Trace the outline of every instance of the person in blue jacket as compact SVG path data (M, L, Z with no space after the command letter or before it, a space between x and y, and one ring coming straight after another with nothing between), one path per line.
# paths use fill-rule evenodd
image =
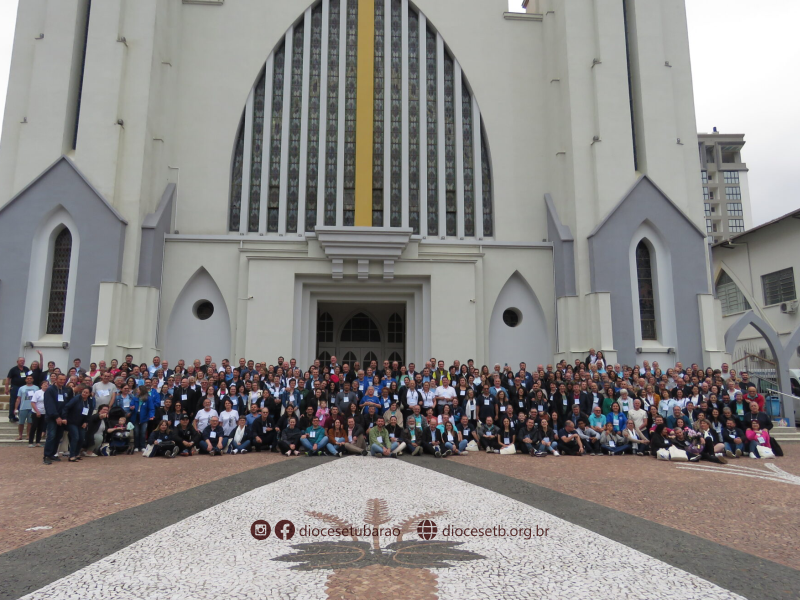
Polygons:
M45 420L47 436L44 448L43 464L50 465L52 461L61 461L57 454L57 450L67 423L63 417L66 404L72 397L72 390L66 387L66 375L60 373L56 380L56 384L49 387L44 395Z
M146 441L147 425L149 421L154 419L155 413L155 405L154 398L146 388L142 387L139 391L139 396L134 398L131 402L129 410L126 415L130 423L134 425L134 452L138 452L146 447Z
M84 438L91 409L91 389L87 387L79 387L77 391L77 395L73 396L65 405L63 411L63 420L65 420L69 436L69 462L76 462L81 460L79 453L83 445Z
M611 406L611 411L606 416L606 423L610 423L613 424L613 430L618 433L622 431L626 428L627 418L624 413L621 412L619 403L615 401Z

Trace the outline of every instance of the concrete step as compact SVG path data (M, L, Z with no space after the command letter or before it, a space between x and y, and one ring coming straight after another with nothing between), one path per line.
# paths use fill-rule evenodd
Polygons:
M800 428L780 427L774 427L770 432L770 436L781 442L800 442Z

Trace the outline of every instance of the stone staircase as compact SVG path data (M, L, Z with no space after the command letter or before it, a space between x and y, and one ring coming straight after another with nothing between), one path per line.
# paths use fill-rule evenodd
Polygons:
M770 432L770 436L775 438L779 443L788 442L800 442L800 428L782 427L775 426Z
M24 442L14 442L18 434L18 428L16 423L10 423L8 420L9 400L9 396L5 395L0 395L0 445L13 444L21 444ZM27 447L27 438L24 443Z

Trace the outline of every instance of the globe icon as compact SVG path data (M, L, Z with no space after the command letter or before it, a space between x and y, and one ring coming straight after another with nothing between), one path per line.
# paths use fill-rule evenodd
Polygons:
M431 540L435 538L438 532L437 526L435 522L431 520L426 519L419 522L417 529L418 535L421 539L427 541Z

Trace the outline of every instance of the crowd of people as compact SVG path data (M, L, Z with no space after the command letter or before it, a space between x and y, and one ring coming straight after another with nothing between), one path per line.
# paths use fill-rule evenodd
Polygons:
M447 363L431 358L421 369L384 360L381 365L339 364L335 356L322 365L319 360L304 371L291 359L278 358L274 365L240 358L236 367L224 358L218 366L210 356L174 366L156 356L151 363L136 364L130 354L123 361L91 363L87 371L78 358L66 372L41 357L27 366L21 357L5 379L5 392L11 396L9 419L19 424L19 439L32 448L44 446L43 463L48 465L64 456L72 463L88 457L141 453L148 457L165 457L279 452L287 456L356 455L395 458L403 454L445 457L468 453L527 454L535 457L628 454L678 460L723 462L737 457L766 458L783 455L779 445L769 434L773 424L765 409L765 400L745 372L737 373L724 363L717 369L678 364L663 371L657 362L631 366L606 363L602 353L591 350L586 359L536 367L476 366L473 361Z

